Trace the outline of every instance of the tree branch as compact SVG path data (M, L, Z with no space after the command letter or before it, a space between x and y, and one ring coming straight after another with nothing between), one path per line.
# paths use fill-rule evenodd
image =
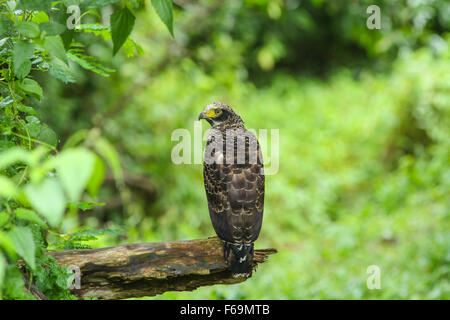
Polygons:
M35 285L30 282L30 280L26 274L25 274L23 269L21 268L22 277L23 277L25 285L25 292L30 294L34 296L36 299L37 300L47 300L47 298L41 290Z
M118 299L147 296L152 296L169 291L191 291L201 286L238 283L247 280L243 278L233 278L223 258L223 243L216 236L207 239L183 241L128 244L98 249L56 251L50 253L60 265L79 267L81 272L81 288L71 291L79 297L96 297L104 299ZM255 250L254 261L254 268L259 263L263 263L270 254L277 253L276 249Z

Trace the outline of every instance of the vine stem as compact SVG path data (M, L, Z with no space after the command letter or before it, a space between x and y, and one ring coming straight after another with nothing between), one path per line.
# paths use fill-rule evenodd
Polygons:
M14 135L23 139L28 139L33 142L38 143L45 146L49 147L51 150L56 152L57 154L58 152L58 150L53 146L45 142L36 139L30 138L32 137L27 137L17 133L13 132L10 132Z

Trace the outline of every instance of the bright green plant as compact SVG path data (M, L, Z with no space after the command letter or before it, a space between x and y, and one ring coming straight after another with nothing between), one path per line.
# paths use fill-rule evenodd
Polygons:
M91 33L102 36L105 41L112 39L114 55L123 47L128 57L143 51L129 37L134 25L135 18L132 11L143 6L144 1L121 1L121 5L115 4L109 27L99 23L81 24L82 18L87 15L94 19L102 20L98 8L120 2L116 0L66 0L62 1L42 0L23 0L18 1L1 1L0 8L0 211L0 299L33 299L28 287L33 284L50 299L74 298L67 288L67 272L45 253L49 248L87 248L83 242L95 239L98 235L114 232L110 230L91 230L66 235L61 233L61 222L66 212L89 209L98 204L95 200L105 174L105 162L109 165L118 185L122 185L122 172L118 155L113 146L101 136L98 130L81 131L72 136L62 148L55 132L43 122L36 106L46 92L38 81L40 73L46 73L64 83L75 82L74 64L106 77L114 70L104 65L101 59L86 52L86 38L82 35ZM172 34L172 6L170 1L151 1ZM70 6L76 6L82 14L78 17L68 14Z

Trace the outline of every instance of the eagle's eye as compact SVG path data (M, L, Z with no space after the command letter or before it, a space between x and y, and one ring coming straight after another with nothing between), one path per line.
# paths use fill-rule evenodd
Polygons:
M203 112L204 117L208 118L209 119L214 119L222 115L223 111L221 108L211 108L206 111Z

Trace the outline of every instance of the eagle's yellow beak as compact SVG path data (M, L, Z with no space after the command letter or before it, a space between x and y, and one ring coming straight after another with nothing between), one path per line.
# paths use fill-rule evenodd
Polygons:
M205 112L206 111L201 112L198 118L198 120L205 119L209 119L216 118L222 113L220 112L216 112L216 109L212 108L213 109L210 109Z

